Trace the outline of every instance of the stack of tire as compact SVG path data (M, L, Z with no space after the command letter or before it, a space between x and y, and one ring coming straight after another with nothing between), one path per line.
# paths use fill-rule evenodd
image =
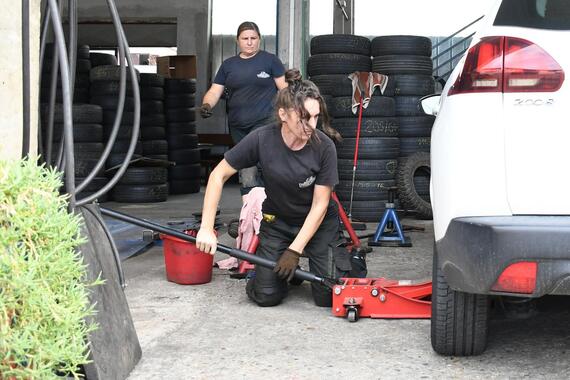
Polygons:
M77 185L83 182L84 178L88 176L95 167L103 151L104 145L103 143L102 110L100 106L88 104L73 105L72 114L74 146L74 172ZM63 133L63 109L61 104L56 104L54 111L53 149L51 163L55 163ZM104 168L102 168L82 192L77 194L77 200L92 194L107 184L108 180L104 175ZM43 105L41 111L41 116L42 120L47 120L47 115L49 111L47 105ZM109 198L105 195L97 199L101 202L105 202ZM45 129L43 133L45 136Z
M143 156L155 159L168 160L168 143L166 139L166 123L164 115L164 77L158 74L142 73L140 77L141 118L140 136L142 141L142 150Z
M200 151L198 147L198 139L195 122L196 113L195 104L196 79L184 79L166 78L165 83L165 110L167 123L166 136L168 143L168 159L175 163L175 167L170 167L168 171L170 194L183 194L200 192L200 177L201 173L200 160Z
M89 59L89 46L85 45L77 46L77 55L73 103L79 104L89 102L89 74L91 67L91 63ZM49 102L51 82L51 76L54 60L54 44L46 44L44 61L42 67L42 76L40 94L40 100L43 104ZM58 75L56 95L56 103L62 103L61 79L61 75Z
M117 112L119 98L120 78L120 66L116 65L101 65L93 68L90 73L90 103L99 105L103 110L103 126L105 140L110 137ZM131 79L127 69L126 96L121 120L117 136L106 164L108 168L121 164L126 156L129 147L132 134L133 121L134 117L134 100L132 96L132 88ZM135 152L139 158L142 153L142 145L139 140ZM137 82L140 79L137 71Z
M344 208L351 213L353 219L365 222L377 222L383 214L388 197L388 189L396 186L395 176L399 152L398 121L395 115L394 99L375 91L367 108L363 109L357 161L357 168L354 182L352 181L358 122L358 107L356 115L352 111L352 84L347 75L356 71L371 72L370 57L370 41L365 37L350 35L324 35L315 37L311 41L311 55L308 65L308 70L311 80L317 84L323 93L331 96L328 105L329 112L333 118L331 126L343 136L343 141L337 144L338 168L340 181L335 190Z
M388 75L393 86L396 109L396 113L400 127L399 133L400 141L400 154L397 177L399 200L402 207L415 211L417 217L424 219L431 218L432 214L429 196L429 183L430 179L429 160L431 129L435 118L424 113L421 107L420 100L423 96L434 93L435 87L434 79L432 75L433 66L431 58L432 45L430 38L418 36L383 36L372 39L371 52L373 56L373 71Z

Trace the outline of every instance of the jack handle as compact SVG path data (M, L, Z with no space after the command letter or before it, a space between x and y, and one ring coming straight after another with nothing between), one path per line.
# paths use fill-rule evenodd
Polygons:
M100 207L101 213L112 218L116 219L142 227L192 243L196 243L196 238L174 229L169 228L140 218L135 217L110 209ZM276 262L254 255L236 248L232 248L218 244L217 251L242 260L271 269L275 268ZM337 284L337 280L317 276L310 272L296 269L294 275L297 278L307 281L321 284L330 288Z

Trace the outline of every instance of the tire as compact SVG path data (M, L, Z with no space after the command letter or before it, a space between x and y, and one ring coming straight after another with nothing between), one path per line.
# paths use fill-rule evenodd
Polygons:
M72 103L79 104L84 104L89 103L89 90L85 88L76 87L74 91L73 100L72 98ZM40 90L40 101L43 103L50 103L50 89L43 87ZM55 103L63 103L63 95L61 89L58 87L56 91L55 98Z
M93 170L96 166L100 158L84 158L76 157L74 161L75 166L74 167L74 172L76 177L87 177ZM104 168L104 164L97 174L99 176L103 176L105 167Z
M432 75L433 65L431 58L422 56L410 55L387 55L383 56L374 57L372 61L372 71L388 75L397 74L409 74Z
M346 53L370 56L370 49L371 43L368 38L360 36L347 34L330 34L326 35L320 35L312 38L310 44L310 55L333 53Z
M399 160L396 177L399 199L402 206L407 209L414 210L417 212L417 217L421 219L430 219L433 217L431 204L422 198L415 187L414 181L414 177L419 174L425 175L431 173L430 164L430 156L426 153L416 153L410 156Z
M183 194L198 193L200 190L200 179L178 180L171 180L169 183L169 190L170 194Z
M161 155L168 154L169 146L167 140L148 140L142 142L142 151L144 156L153 155Z
M176 180L180 180L199 179L201 176L201 167L199 163L197 164L181 165L177 165L168 169L168 175L170 181Z
M413 116L399 117L398 120L400 125L399 128L399 137L430 137L433 124L435 120L435 116L429 115L425 115L423 116Z
M164 76L163 76L159 74L149 73L141 73L140 76L140 82L141 87L158 87L163 88L164 86L165 80Z
M98 124L82 124L78 123L73 125L73 137L74 143L87 142L103 142L103 129L102 125ZM60 141L63 131L63 124L54 124L53 137L52 141ZM45 133L43 136L45 137Z
M180 149L193 149L198 147L198 135L194 134L181 134L174 136L168 136L168 144L169 148L173 150Z
M318 75L310 77L310 79L319 89L322 94L338 96L352 96L352 83L347 74L326 74L324 75Z
M89 88L90 84L89 75L90 74L76 73L75 80L75 88ZM51 87L51 72L47 73L43 72L41 80L41 87L48 89ZM57 83L57 88L61 90L61 79L59 76Z
M117 96L120 91L120 83L113 81L97 81L99 82L94 82L90 85L89 89L91 96L109 95L113 95ZM132 85L127 83L125 87L127 97L128 96L132 96L133 90Z
M370 101L367 108L362 111L363 117L387 117L395 115L395 103L393 98L382 96L373 96ZM348 97L338 97L332 98L330 113L333 117L352 117L350 118L358 117L358 108L356 114L352 114L352 96Z
M407 157L414 154L419 152L426 153L429 155L431 146L431 141L430 137L400 137L400 157Z
M91 96L90 101L91 104L96 104L102 107L104 111L117 110L118 106L118 100L119 102L118 96L103 95L101 96ZM123 111L126 112L133 112L134 108L134 98L126 96L125 99Z
M385 36L375 37L371 42L371 56L397 55L414 55L431 57L432 53L432 44L430 38L419 36L397 35L393 35L389 36Z
M161 87L147 87L141 86L140 89L140 96L142 100L152 100L163 101L164 97L164 89Z
M341 202L341 203L347 214L350 212L353 221L364 222L374 222L378 223L383 215L385 210L385 205L389 200L369 201L352 201L352 209L350 209L350 198L349 200Z
M396 159L385 159L381 160L357 160L357 167L355 179L359 181L375 181L396 179L395 178L398 162ZM338 171L340 180L352 180L353 168L353 160L347 159L338 159Z
M141 116L141 120L140 122L141 126L145 127L162 126L164 127L166 124L166 119L164 114L147 114L149 115L145 115Z
M396 115L399 116L422 116L426 115L422 108L420 100L422 98L419 96L394 96Z
M111 153L124 153L126 154L130 146L130 140L116 140L113 145L112 150L111 148ZM138 154L142 154L142 144L139 140L138 142L137 140L134 153Z
M132 203L149 203L166 201L168 196L168 184L154 184L152 185L117 185L112 189L111 194L112 199L117 202Z
M116 112L116 110L105 110L103 113L103 119L102 124L105 126L112 126L115 120ZM132 127L134 120L134 113L132 112L128 112L124 111L122 114L121 122L121 125L130 125L132 129Z
M168 123L166 129L167 135L170 139L170 137L177 136L183 134L196 134L196 126L195 122L182 122L180 123Z
M394 117L363 117L361 121L361 126L360 137L398 137L399 131L399 126L398 119ZM339 132L343 138L350 137L356 137L357 134L358 118L337 118L332 121L331 126Z
M140 129L140 132L141 140L145 141L152 140L162 140L166 139L166 131L164 127L145 127Z
M394 96L423 96L435 93L435 81L432 75L392 75L389 80L394 81Z
M351 192L353 193L353 200L362 201L379 201L388 199L388 188L396 186L396 180L370 181L355 181L353 186L352 180L341 180L337 186L335 186L335 191L341 201L349 201Z
M190 122L195 121L196 113L196 108L173 108L166 110L166 117L169 123L182 122Z
M178 150L170 150L168 153L169 160L173 161L180 165L185 164L192 164L200 162L200 149L180 149Z
M126 153L111 153L107 159L106 163L105 163L107 168L110 168L119 165L123 163L126 157ZM137 154L133 154L131 158L131 160L133 160L141 157L141 155Z
M103 112L102 108L98 105L86 104L77 104L72 106L72 119L74 123L89 124L101 124ZM55 104L54 111L54 123L63 123L63 104ZM43 120L47 120L48 112L48 105L42 105L41 110L41 115Z
M117 59L114 55L103 53L98 53L94 52L89 54L89 59L91 62L92 67L102 66L109 65L118 65L118 63Z
M93 194L102 188L108 183L108 179L105 177L94 177L91 182L87 185L83 191L77 194L77 199L80 200L89 196ZM108 195L104 194L97 199L98 202L102 203L108 201ZM76 177L76 185L79 185L85 179L80 177Z
M120 179L118 183L122 185L140 185L163 184L167 182L167 176L168 172L167 168L163 167L129 167Z
M371 67L370 56L365 55L338 53L333 53L329 54L320 54L309 57L307 65L307 71L309 76L313 76L327 74L348 74L357 71L362 71L369 72Z
M489 296L466 293L452 290L449 286L440 267L437 252L434 247L433 270L432 276L433 280L431 330L431 344L436 353L447 356L467 356L478 355L484 352L486 348L489 312Z
M393 159L399 156L399 139L394 137L384 137L382 138L361 138L359 144L359 154L358 159L378 160L379 159ZM353 159L354 155L356 139L354 138L345 138L343 141L337 144L337 154L339 159Z
M191 108L195 106L195 94L178 94L176 95L172 95L166 96L164 101L166 109L177 108Z
M132 134L133 127L132 123L127 125L119 125L119 129L117 133L116 140L128 140L131 138ZM112 131L112 125L108 125L104 127L104 136L105 140L108 140Z
M91 69L91 63L88 59L84 59L78 58L76 62L76 73L79 74L89 74L89 73ZM49 59L45 60L44 61L42 67L42 72L46 74L50 75L53 65L53 60ZM61 81L61 76L60 79Z
M166 78L164 87L167 94L178 94L182 93L187 94L194 94L196 90L196 79L178 79Z
M94 68L90 72L90 82L105 81L120 81L120 74L121 70L120 66L112 65L106 65L102 66L98 66ZM132 79L130 73L130 71L127 67L126 72L126 79L129 83ZM135 70L137 82L140 80L140 76L139 71Z
M163 114L164 112L164 105L163 101L155 100L142 100L141 103L141 115L158 114Z

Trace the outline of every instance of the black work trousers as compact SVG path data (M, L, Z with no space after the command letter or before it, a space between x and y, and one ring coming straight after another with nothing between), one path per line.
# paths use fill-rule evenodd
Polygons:
M318 276L332 278L337 275L335 260L338 250L334 250L341 242L341 238L338 217L335 213L328 213L315 234L305 248L304 255L308 257L310 271ZM250 280L246 287L247 296L260 306L276 306L288 295L288 282L281 279L270 269L255 265L255 277ZM300 227L292 226L277 218L274 222L262 221L259 234L260 242L256 252L258 256L274 261L278 261L282 254L298 234ZM330 307L332 303L332 294L329 288L320 284L311 283L313 299L316 305Z

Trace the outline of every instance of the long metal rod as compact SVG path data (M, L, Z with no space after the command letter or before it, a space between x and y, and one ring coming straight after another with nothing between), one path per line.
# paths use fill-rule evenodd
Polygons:
M161 233L178 238L187 242L196 243L196 238L179 231L142 219L138 218L116 211L101 207L100 209L102 214L120 220ZM217 245L217 251L231 256L267 268L272 269L276 266L276 262L263 258L235 248L231 248L223 245ZM331 280L319 277L312 273L297 269L294 277L311 282L319 283L329 287Z

